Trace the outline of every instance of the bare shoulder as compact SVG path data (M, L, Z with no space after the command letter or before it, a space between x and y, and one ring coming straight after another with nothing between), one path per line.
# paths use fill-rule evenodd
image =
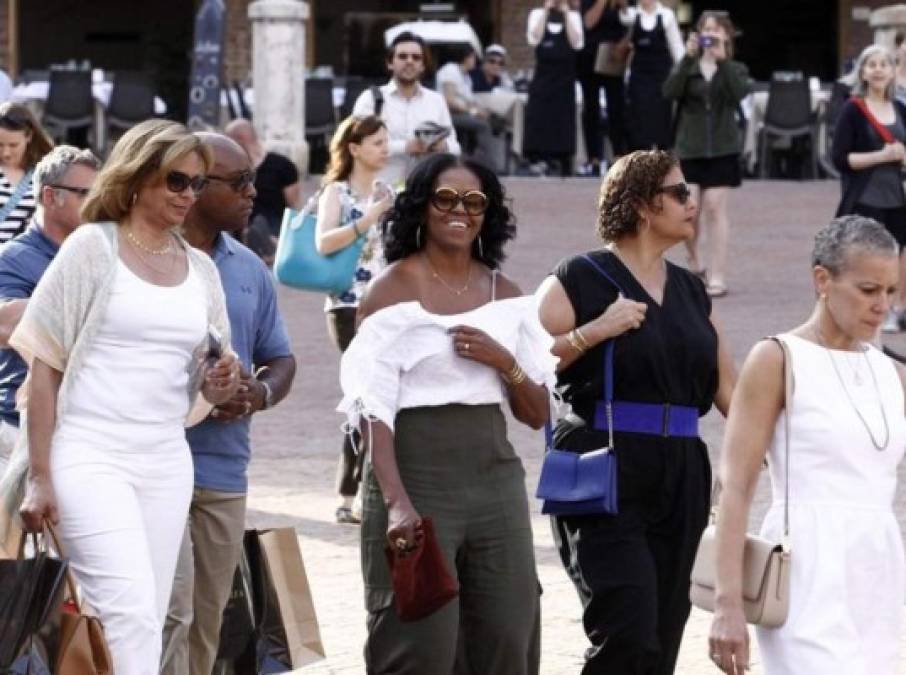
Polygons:
M504 299L522 296L523 294L521 289L513 280L503 273L498 271L496 275L496 292L495 297L498 299Z
M782 406L784 393L784 364L785 356L781 345L771 339L765 339L757 342L746 358L741 371L737 385L741 394L774 401Z
M370 283L361 300L358 311L358 317L360 321L369 315L389 306L418 299L416 292L419 280L418 271L410 259L403 259L390 264Z

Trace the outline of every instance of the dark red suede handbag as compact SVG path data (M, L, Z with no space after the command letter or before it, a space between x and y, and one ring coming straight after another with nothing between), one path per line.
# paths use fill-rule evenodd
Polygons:
M439 546L431 518L426 516L422 521L423 536L415 549L404 553L393 549L389 545L385 550L391 574L397 614L402 621L415 621L427 617L458 595L459 587L457 580L448 571L445 560Z

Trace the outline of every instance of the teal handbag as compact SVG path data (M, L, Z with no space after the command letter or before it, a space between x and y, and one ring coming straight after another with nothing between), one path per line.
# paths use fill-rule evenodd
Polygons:
M363 234L347 247L326 256L319 253L316 246L317 224L315 215L308 210L285 209L275 256L274 273L277 280L281 283L298 289L323 292L339 295L348 290L352 285L361 252L367 238Z

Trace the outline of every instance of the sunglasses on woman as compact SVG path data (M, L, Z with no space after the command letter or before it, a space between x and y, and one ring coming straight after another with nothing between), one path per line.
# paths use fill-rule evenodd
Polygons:
M23 130L30 127L30 120L25 114L17 111L9 111L0 116L0 127L8 130L15 131Z
M170 171L166 176L166 185L168 190L174 193L183 193L186 189L191 188L194 194L198 195L206 186L208 181L206 177L202 175L191 176L179 171Z
M212 175L206 175L207 180L211 180L225 183L231 187L233 191L240 193L245 191L250 185L254 184L256 177L256 171L247 170L229 177L225 177Z
M658 188L657 192L667 194L674 198L680 205L686 205L691 197L692 193L690 189L686 183L676 183L678 184L665 185Z
M474 190L468 191L462 194L450 188L439 188L433 194L431 198L431 202L435 208L443 212L452 212L460 202L468 215L479 215L484 213L488 205L488 199L486 195L480 191Z

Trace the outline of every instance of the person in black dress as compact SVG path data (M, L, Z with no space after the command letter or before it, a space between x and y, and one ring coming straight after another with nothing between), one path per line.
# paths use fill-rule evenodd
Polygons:
M593 646L587 650L583 675L607 674L662 675L672 673L689 611L689 578L696 550L708 517L711 475L707 449L697 433L697 419L715 405L726 416L734 379L731 359L712 316L710 299L700 278L664 259L666 250L692 236L696 207L675 157L663 151L637 151L616 161L600 189L598 233L607 247L563 260L539 288L541 323L556 339L553 351L560 359L558 384L572 411L555 426L554 447L582 452L607 446L607 424L595 422L595 407L603 394L604 343L615 338L613 365L615 408L646 408L642 420L658 430L656 434L638 429L638 420L614 413L614 444L618 465L618 513L552 517L554 536L563 563L581 598L585 631Z
M603 86L605 92L607 109L607 129L614 157L619 157L626 153L628 145L625 124L625 93L624 75L604 75L594 71L599 47L604 42L615 45L623 39L627 30L620 20L620 10L626 7L626 0L580 0L585 32L585 42L577 61L577 72L583 95L582 124L588 161L582 171L584 175L596 176L601 175L601 161L604 155L603 146L600 101L600 91Z
M673 146L672 113L672 103L663 96L661 89L675 62L679 61L685 53L675 14L671 9L654 0L640 0L638 7L621 11L621 20L630 26L631 43L633 47L628 86L630 137L630 150L669 149Z
M530 45L535 47L536 63L526 108L523 148L523 155L531 161L558 164L562 175L566 176L571 173L572 158L576 150L576 107L574 90L576 77L576 52L582 48L584 40L580 13L566 0L545 0L544 7L531 10L528 20L527 38Z

